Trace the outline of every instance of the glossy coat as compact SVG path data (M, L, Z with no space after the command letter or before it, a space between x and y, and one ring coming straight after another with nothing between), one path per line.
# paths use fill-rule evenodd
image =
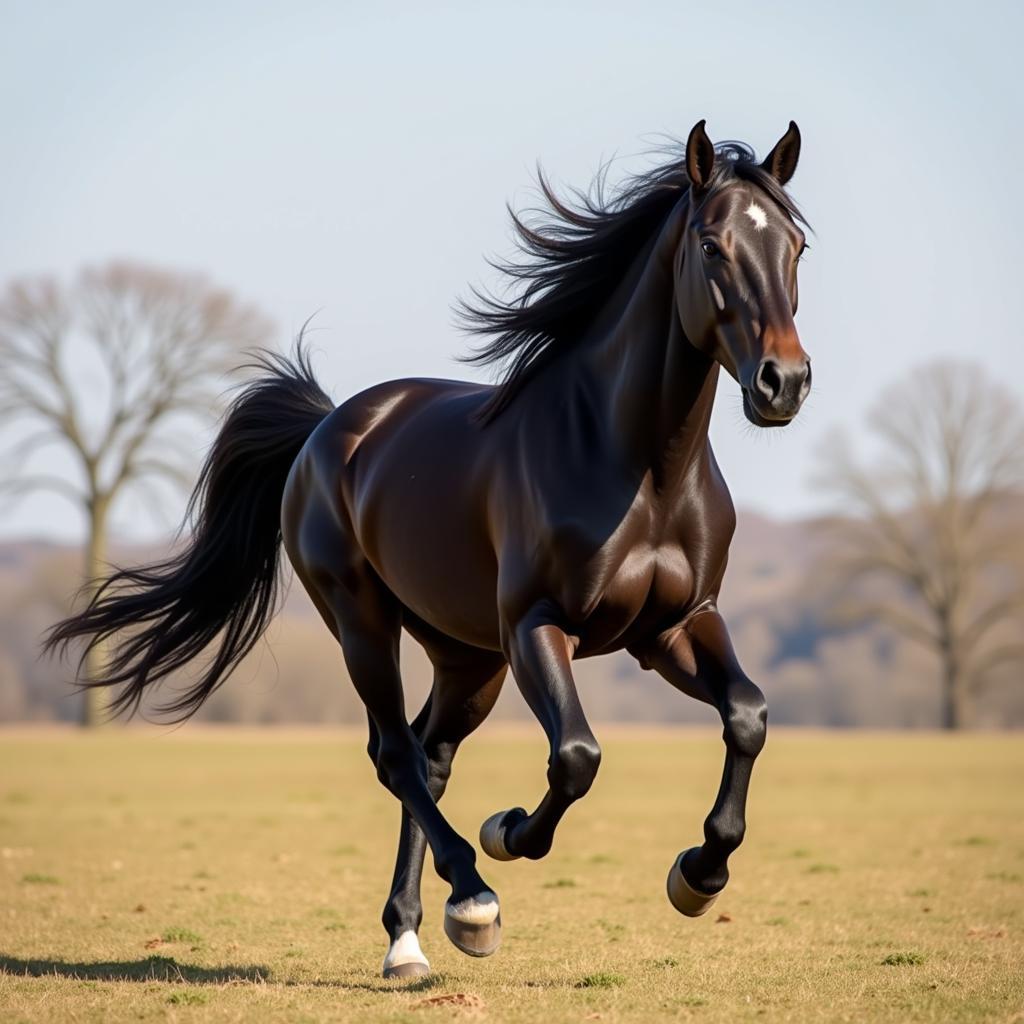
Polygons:
M265 467L266 492L283 494L281 534L295 571L341 645L352 681L368 709L371 757L382 781L404 804L398 864L383 920L392 940L420 926L419 879L426 844L452 890L451 905L489 891L475 866L475 853L437 808L458 746L492 709L508 669L549 738L548 792L531 814L517 808L501 819L499 855L542 857L568 807L591 788L601 752L582 711L572 676L573 660L625 649L681 691L716 707L722 716L726 753L721 789L704 829L705 841L682 856L675 890L710 897L727 883L727 858L742 839L750 768L765 739L765 700L737 662L716 604L735 523L734 509L707 436L720 366L739 382L747 417L758 426L781 426L796 414L810 386L810 364L796 333L797 264L805 239L782 189L795 169L801 139L794 124L760 167L733 174L698 123L687 141L683 163L664 178L668 199L652 187L646 201L664 203L664 216L623 265L600 304L574 313L580 328L534 332L538 348L499 389L454 381L400 380L369 389L330 412L301 355L295 366L282 360L237 403L206 469L197 551L208 533L206 562L219 557L216 539L232 526L215 499L230 466ZM206 572L197 554L192 562L112 579L87 612L57 627L54 641L108 635L134 620L157 621L162 613L181 634L161 642L155 629L120 654L110 681L128 683L121 704L134 702L175 652L191 657L180 597ZM277 563L237 554L238 578L211 622L245 639L270 616L241 593L244 583L272 585ZM410 725L405 708L397 654L403 627L423 645L436 670L432 696ZM177 710L193 711L247 647L241 641ZM480 321L515 326L530 313L493 303ZM273 457L260 446L281 435L285 418L294 426ZM527 333L512 330L501 354L507 356ZM588 258L579 258L570 273L587 274ZM594 245L601 222L583 228Z

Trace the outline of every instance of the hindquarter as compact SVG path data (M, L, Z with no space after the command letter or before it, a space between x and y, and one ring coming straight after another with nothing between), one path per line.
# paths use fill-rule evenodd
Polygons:
M437 632L473 646L495 650L499 647L494 595L497 565L488 525L488 481L494 458L485 450L492 433L475 425L471 416L488 389L448 381L410 380L392 382L356 396L329 416L303 453L318 486L304 488L313 505L327 503L353 556L334 551L336 559L363 559L401 606Z

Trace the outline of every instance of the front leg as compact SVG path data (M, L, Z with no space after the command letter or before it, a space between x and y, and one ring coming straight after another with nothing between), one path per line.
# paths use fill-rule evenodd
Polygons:
M571 671L574 643L543 609L534 609L507 632L506 651L517 683L528 704L547 734L550 746L548 776L549 790L532 815L520 808L496 814L486 821L481 830L481 844L486 852L497 859L508 860L520 857L539 859L550 850L557 825L571 804L584 795L592 785L600 762L600 750L583 713Z
M697 615L682 627L664 634L651 644L633 651L645 667L653 668L679 690L716 707L723 721L726 753L722 779L715 804L704 825L704 843L681 854L670 873L668 885L670 900L686 916L698 916L706 911L728 880L727 858L742 842L745 830L745 806L753 764L765 741L767 710L763 693L743 672L734 653L725 624L717 611L712 608Z

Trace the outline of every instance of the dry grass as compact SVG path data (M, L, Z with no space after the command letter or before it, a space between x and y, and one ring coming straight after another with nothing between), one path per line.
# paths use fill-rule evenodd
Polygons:
M490 961L470 961L447 943L440 928L443 885L428 872L422 939L436 972L427 983L398 986L377 976L386 941L378 917L390 878L399 812L377 783L358 739L342 733L183 732L174 735L0 732L0 1020L15 1021L415 1021L463 1019L502 1021L1024 1021L1024 745L1019 737L773 733L754 784L748 842L733 861L733 883L707 918L690 922L673 913L664 895L664 875L679 849L695 841L717 785L722 747L711 732L639 733L603 729L605 760L596 788L565 821L551 856L541 863L485 864L484 872L503 902L504 946ZM539 796L546 753L536 738L486 730L460 754L446 808L457 828L472 837L486 814Z

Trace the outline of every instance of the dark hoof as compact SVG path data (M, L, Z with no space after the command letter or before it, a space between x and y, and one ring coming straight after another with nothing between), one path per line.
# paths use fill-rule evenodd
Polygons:
M511 853L506 844L506 835L509 828L528 815L524 808L515 808L510 810L499 812L486 819L480 829L480 843L482 848L491 858L501 861L509 861L518 859L518 855Z
M501 932L501 921L498 900L494 893L487 891L469 899L453 904L449 902L445 905L444 929L447 936L460 951L473 957L486 957L496 952L500 944Z
M678 856L669 873L667 881L667 891L670 902L682 914L689 917L698 917L702 915L708 910L718 897L718 893L709 894L701 892L693 888L687 881L682 871L682 862L689 851L685 851Z

